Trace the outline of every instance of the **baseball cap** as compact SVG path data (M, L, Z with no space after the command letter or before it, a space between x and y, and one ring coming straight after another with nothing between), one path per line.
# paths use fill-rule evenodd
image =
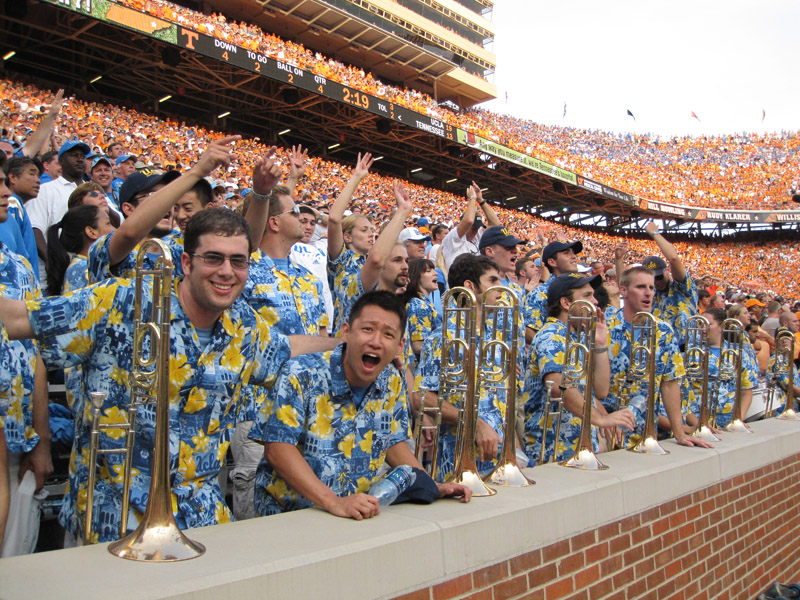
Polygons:
M403 230L400 234L398 238L398 243L404 243L407 241L428 241L432 238L423 234L418 228L414 227L408 227Z
M136 157L132 155L125 154L118 156L115 162L116 165L119 165L129 160L136 160Z
M750 298L752 299L747 300L745 304L745 308L750 308L754 306L764 307L767 305L755 298Z
M502 226L492 226L485 230L481 237L479 245L479 250L494 244L499 244L503 246L510 247L523 243L524 242L513 235L508 229Z
M597 289L602 283L602 277L598 274L591 276L587 276L580 273L566 273L556 277L550 285L547 294L547 303L550 304L565 295L568 290L581 287L587 284L591 284L593 289Z
M647 269L653 271L653 275L657 277L663 275L667 267L667 263L661 258L657 256L650 256L643 259L642 266Z
M556 241L547 245L544 249L542 255L542 261L547 267L549 259L554 257L559 252L561 252L571 248L575 254L581 253L583 249L583 245L579 240L571 243Z
M101 162L105 162L109 167L111 167L111 163L107 157L101 156L99 156L94 158L91 165L91 169L93 169L97 164Z
M420 217L417 221L417 227L422 227L428 225L429 223L428 219L425 217Z
M82 150L85 155L90 155L92 152L91 148L85 143L78 140L69 140L63 143L58 152L59 159L62 155L62 154L71 150L75 148Z
M150 189L160 183L168 184L178 178L182 174L175 170L163 172L148 168L128 176L121 187L119 193L119 198L120 204L131 201L134 196L139 193Z
M584 263L578 263L577 266L577 272L580 273L587 273L592 271L592 268Z

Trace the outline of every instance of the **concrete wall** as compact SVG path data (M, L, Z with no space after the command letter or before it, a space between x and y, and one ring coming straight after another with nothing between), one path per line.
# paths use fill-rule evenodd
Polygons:
M793 508L800 491L800 424L772 420L754 424L754 435L726 434L713 450L683 448L666 441L670 456L643 456L620 451L601 457L611 469L601 472L580 472L550 464L527 472L538 484L526 489L500 489L496 497L478 498L465 505L449 500L426 506L405 505L387 508L378 518L360 522L338 519L314 510L194 530L189 534L209 548L204 557L183 563L143 564L112 558L103 545L0 560L0 599L27 598L212 599L281 598L404 598L408 600L554 598L752 598L772 581L800 581L800 554L796 550L800 527Z

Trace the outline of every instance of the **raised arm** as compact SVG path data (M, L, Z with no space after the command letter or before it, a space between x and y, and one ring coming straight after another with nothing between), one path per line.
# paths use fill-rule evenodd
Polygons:
M482 192L479 186L473 181L473 186L476 191L477 201L486 219L487 226L498 226L502 225L491 205L483 199Z
M356 165L349 180L334 202L330 209L328 217L328 252L329 260L334 260L341 254L344 244L342 229L341 225L344 213L348 206L357 187L368 174L370 168L374 162L370 153L366 153L362 156L359 152Z
M460 238L464 238L474 224L476 217L476 201L477 195L476 191L479 191L478 186L473 182L471 186L467 188L466 197L467 195L467 206L457 227L457 233Z
M175 203L201 179L209 175L218 167L227 167L230 162L230 144L242 137L238 135L226 137L211 143L199 160L190 170L155 193L140 204L113 234L109 242L110 266L118 264L143 240L165 215L169 213Z
M361 271L362 286L365 291L371 290L377 285L381 271L389 257L407 218L411 213L412 205L406 189L402 182L395 180L393 184L393 190L397 204L397 210L370 250L365 263Z
M64 89L59 89L43 120L32 134L27 138L25 146L22 151L24 156L31 158L35 157L50 138L53 131L55 121L60 111L63 101Z
M644 226L646 231L656 243L669 264L672 276L675 281L682 282L686 281L687 273L678 253L674 246L661 235L657 230L657 226L651 221Z
M615 265L617 282L619 283L621 279L623 273L625 269L625 258L628 252L628 245L625 243L621 243L616 246L614 252Z
M259 245L265 229L268 218L268 195L280 180L282 173L280 166L275 159L276 147L272 146L263 157L258 160L254 166L252 179L253 185L251 202L245 218L250 228L254 245Z

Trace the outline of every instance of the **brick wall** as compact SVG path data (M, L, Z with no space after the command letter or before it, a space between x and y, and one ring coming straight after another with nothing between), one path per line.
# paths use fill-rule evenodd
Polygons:
M795 455L636 514L470 573L400 596L397 600L551 600L565 598L577 600L634 599L672 600L753 599L776 580L784 583L800 581L800 517L796 508L800 501L800 455Z

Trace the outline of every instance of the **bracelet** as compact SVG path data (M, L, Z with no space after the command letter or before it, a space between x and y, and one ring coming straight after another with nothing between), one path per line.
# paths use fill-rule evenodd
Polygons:
M258 193L253 190L252 189L250 193L251 193L256 201L262 202L266 202L268 200L269 196L270 195L266 195L260 194Z
M608 351L608 347L595 347L594 350L595 353L607 353Z
M479 202L479 206L483 206L488 202L484 200L485 201Z

